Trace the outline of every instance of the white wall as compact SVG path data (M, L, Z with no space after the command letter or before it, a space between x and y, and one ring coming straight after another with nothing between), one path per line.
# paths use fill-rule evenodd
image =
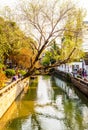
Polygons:
M13 82L4 88L0 90L0 119L3 115L8 109L17 97L22 91L29 83L29 78L27 78L22 80L18 79L18 80Z
M59 68L57 69L62 71L71 73L72 71L72 65L74 65L76 69L76 66L79 66L79 69L82 68L82 62L72 62L70 63L64 64L58 67Z

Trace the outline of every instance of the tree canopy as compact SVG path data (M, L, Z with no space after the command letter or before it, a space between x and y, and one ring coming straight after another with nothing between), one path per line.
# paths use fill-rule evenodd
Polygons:
M77 55L78 55L78 59L79 58L82 51L81 45L82 43L82 35L83 23L83 19L85 15L84 11L77 6L72 2L68 0L63 2L60 0L53 0L49 2L48 0L44 1L34 0L30 1L21 1L18 17L19 17L19 24L22 20L24 24L21 25L26 27L25 28L24 32L28 32L25 35L32 38L35 42L30 41L30 46L32 51L32 55L30 57L30 63L28 69L27 75L25 76L28 76L32 74L35 74L35 70L39 70L41 74L41 70L47 69L48 72L51 68L52 68L60 65L70 61ZM54 61L53 64L48 64L48 66L44 66L39 63L41 63L40 61L42 57L42 56L45 52L48 56L53 56L49 53L52 52L54 53L54 56L55 63ZM46 53L47 50L49 50L53 44L53 41L58 41L58 51L54 50L55 48L51 51ZM10 42L12 43L14 39L13 35L11 33L10 35ZM18 36L20 33L18 30L17 32ZM16 42L17 46L19 43L20 42ZM54 59L53 58L49 58L52 59Z
M28 64L27 66L28 62L30 67L30 61L29 63L31 55L33 55L33 51L30 45L30 42L34 42L32 38L25 36L25 35L16 24L16 23L11 21L5 20L4 19L0 17L0 57L1 55L0 59L2 63L3 62L6 63L8 58L13 64L18 64L16 65L21 66L27 68L28 68ZM24 53L25 51L25 55Z

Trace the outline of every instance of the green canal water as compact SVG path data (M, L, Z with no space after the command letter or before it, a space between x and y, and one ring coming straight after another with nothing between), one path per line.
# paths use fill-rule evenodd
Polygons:
M8 110L5 114L0 121L0 130L88 130L88 99L85 97L76 89L70 84L67 83L55 77L47 76L40 76L35 79L30 80L30 84L28 88L27 86L25 89L22 93L16 100Z

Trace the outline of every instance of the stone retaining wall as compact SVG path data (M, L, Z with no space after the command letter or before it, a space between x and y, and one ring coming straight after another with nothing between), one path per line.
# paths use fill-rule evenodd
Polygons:
M1 118L11 105L17 97L22 91L24 88L25 87L28 85L29 85L29 78L28 78L21 80L22 79L18 79L18 80L13 82L4 88L0 90L0 118Z
M80 78L76 78L69 74L65 72L57 70L55 70L54 75L55 75L62 78L62 79L66 79L64 80L69 81L76 87L86 96L88 97L88 81L86 81Z

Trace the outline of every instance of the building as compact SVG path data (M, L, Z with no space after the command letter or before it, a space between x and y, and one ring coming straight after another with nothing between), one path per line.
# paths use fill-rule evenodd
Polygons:
M81 62L73 62L64 64L58 67L59 70L69 73L73 72L75 68L76 69L78 70L83 67L83 61L79 61Z

